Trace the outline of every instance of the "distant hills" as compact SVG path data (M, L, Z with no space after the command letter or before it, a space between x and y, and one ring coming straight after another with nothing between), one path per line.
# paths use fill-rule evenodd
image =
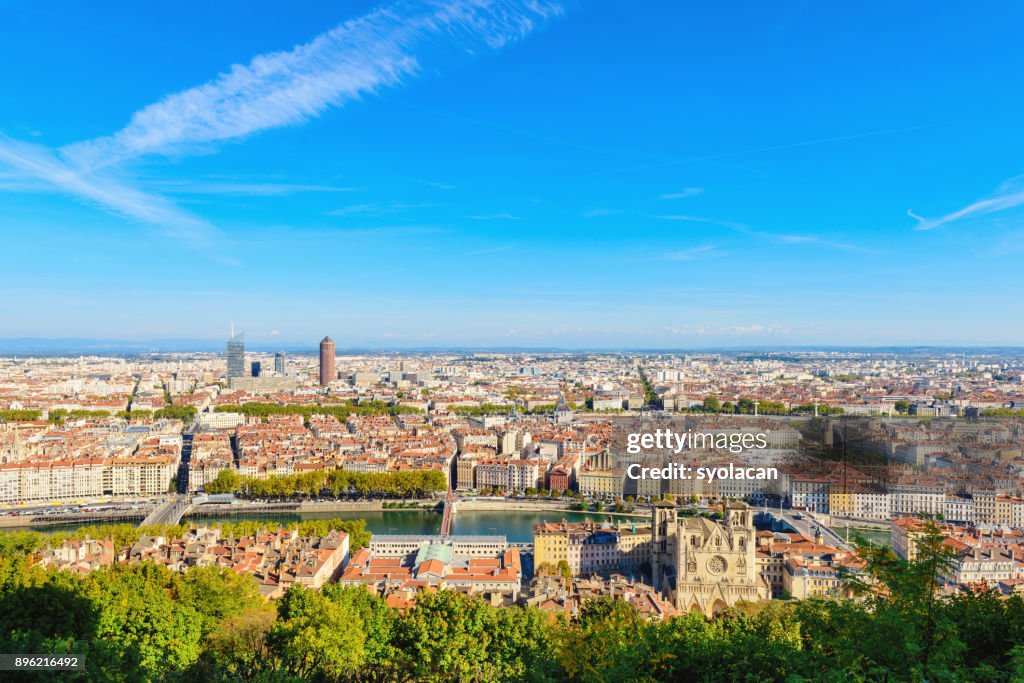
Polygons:
M1024 346L816 346L802 345L709 347L697 348L642 348L638 347L602 348L524 347L421 346L417 347L372 346L338 347L338 353L516 353L539 354L592 353L700 354L717 353L732 356L776 357L781 360L794 360L786 354L805 354L817 352L830 354L855 353L889 354L902 356L956 354L965 353L972 356L987 355L1005 357L1024 357ZM135 355L157 353L224 352L225 340L209 339L167 339L131 340L78 337L56 338L22 337L18 338L0 338L0 355L68 355L85 354ZM270 352L281 350L293 353L316 353L316 339L308 343L287 342L269 343L258 341L247 342L247 351Z

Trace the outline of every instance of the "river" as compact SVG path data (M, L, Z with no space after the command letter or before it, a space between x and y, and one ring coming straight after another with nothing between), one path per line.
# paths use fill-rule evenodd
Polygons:
M194 524L212 524L236 522L247 520L264 520L270 522L289 523L307 519L362 519L366 521L368 530L378 534L435 534L439 532L442 518L440 512L421 510L383 510L377 511L247 513L227 515L191 516L184 519ZM531 543L533 539L533 526L544 521L560 521L564 519L571 522L590 520L601 521L609 519L608 513L588 513L568 511L497 511L461 510L453 517L451 533L461 535L505 535L510 543ZM874 544L889 545L889 530L856 528L851 527L848 532L851 540L857 533ZM35 532L68 532L77 527L73 524L31 527ZM618 518L625 523L644 523L646 518L630 516ZM26 530L30 527L9 527L0 531ZM846 535L845 527L839 526L834 529L842 536ZM97 527L116 522L100 522Z
M286 513L257 515L247 514L188 518L194 523L216 523L236 521L240 519L262 519L278 522L293 522L302 519L326 519L333 518L366 520L368 530L380 534L439 534L442 517L439 512L412 510L383 510L378 511L302 513ZM533 525L546 521L553 522L563 520L575 522L588 520L601 521L610 519L608 514L565 511L495 511L461 510L452 519L452 535L504 535L512 543L533 543ZM625 523L635 521L641 523L647 520L637 517L622 517Z
M250 520L264 520L268 522L289 523L307 519L362 519L366 521L368 530L378 534L439 534L442 516L439 512L422 510L382 510L376 511L314 512L296 513L253 513L207 516L190 516L182 520L195 524L210 524L229 523ZM588 519L599 521L610 519L608 513L588 513L568 511L497 511L461 510L452 519L452 533L460 535L479 535L502 534L512 543L531 543L533 539L533 526L544 521L561 521L580 522ZM76 528L74 523L31 527L32 530L42 532L69 532ZM643 523L646 519L632 516L619 518L626 523ZM24 531L30 527L10 527L0 531ZM99 527L114 522L96 523Z

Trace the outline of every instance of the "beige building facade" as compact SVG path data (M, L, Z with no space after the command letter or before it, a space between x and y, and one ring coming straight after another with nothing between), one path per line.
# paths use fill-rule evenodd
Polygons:
M759 574L755 553L756 543L752 509L744 503L732 503L725 506L723 521L716 522L703 517L678 518L674 503L662 502L654 505L652 544L652 577L654 585L669 597L678 610L699 612L710 617L742 601L754 602L771 598L771 590Z

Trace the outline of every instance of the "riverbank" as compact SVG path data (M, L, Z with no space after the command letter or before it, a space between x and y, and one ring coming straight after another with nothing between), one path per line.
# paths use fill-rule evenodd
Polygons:
M59 515L40 515L0 516L0 528L22 529L58 525L67 525L86 526L97 523L104 524L118 522L137 523L146 517L151 510L140 510L120 511L105 513L73 514Z
M890 534L890 523L876 520L821 515L821 520L837 534L848 539L857 536L876 545L889 546L891 541Z
M189 511L186 518L204 518L234 515L293 514L313 514L371 512L441 512L441 501L429 500L389 502L387 508L382 501L349 502L343 501L262 504L239 502L228 504L204 504ZM651 513L644 511L627 513L608 510L602 512L571 510L571 502L515 500L487 500L469 499L456 502L456 514L471 512L532 513L552 512L560 515L569 512L607 518L625 518L648 519Z
M547 511L558 512L585 512L592 515L605 515L615 517L635 517L650 518L650 512L638 512L626 513L607 510L601 512L572 510L570 509L571 502L516 500L511 501L490 499L465 499L458 502L456 508L458 513L465 511L512 511L543 512Z
M315 502L309 501L281 503L256 503L241 501L228 504L205 504L193 507L186 516L191 517L259 514L268 513L297 513L362 512L379 512L383 510L409 510L418 511L435 509L440 502L428 499L420 501L401 501L403 507L384 507L384 501L333 501Z
M889 521L883 521L875 519L862 518L833 515L817 515L826 525L834 528L838 526L844 526L848 525L852 529L889 530L891 525Z
M257 509L225 509L208 509L182 520L195 525L210 526L247 521L256 521L271 524L291 524L306 520L327 519L364 520L368 531L376 534L437 535L440 531L442 516L437 509L392 508L371 510L326 510L323 505L316 511L289 509L269 509L266 504ZM497 510L477 510L463 509L452 518L452 535L503 535L512 543L533 543L533 526L546 522L580 522L587 521L602 522L612 518L628 523L629 517L606 513L582 512L563 509L534 510L501 508ZM0 529L0 533L31 530L41 533L69 532L78 526L96 525L105 526L117 523L129 523L138 524L139 520L80 520L73 524L55 524L15 527Z
M241 501L231 504L205 504L193 507L184 518L220 517L230 515L256 515L286 513L297 514L312 513L316 514L325 513L378 512L388 510L420 512L439 508L440 501L429 499L404 501L387 501L388 505L403 505L403 507L384 507L385 501L344 501L269 503L257 503ZM0 529L24 529L55 526L83 526L121 522L137 524L151 512L152 508L103 512L36 515L0 516Z
M263 510L259 512L250 511L246 514L204 515L191 521L212 526L239 521L258 521L272 523L292 523L304 520L337 518L351 520L365 520L367 530L375 534L435 535L440 532L442 517L438 510L432 509L387 508L389 509L354 511L335 511L321 510L313 512ZM451 534L456 535L503 535L512 543L531 543L533 539L533 527L539 523L565 520L575 522L608 520L609 515L601 513L586 513L561 509L552 511L499 509L501 510L464 510L453 516Z

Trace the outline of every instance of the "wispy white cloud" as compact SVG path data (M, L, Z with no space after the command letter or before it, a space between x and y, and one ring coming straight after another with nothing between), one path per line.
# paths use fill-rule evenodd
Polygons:
M667 200L674 200L686 198L702 194L703 192L703 188L695 187L688 187L679 192L669 193L660 195L658 199Z
M450 232L450 228L438 225L424 224L370 226L330 230L324 234L335 237L358 238L371 238L379 239L386 236L415 236L444 234ZM305 235L309 231L304 231Z
M677 251L669 252L664 255L665 260L682 261L690 261L719 255L716 246L710 244Z
M279 196L300 193L325 193L354 192L357 188L326 185L273 182L185 181L164 181L156 184L158 187L171 194L220 195L264 196Z
M457 186L453 184L440 182L431 181L426 184L430 186L439 189L447 191L451 191L457 189Z
M72 195L111 212L156 226L167 235L181 239L191 246L202 248L213 246L220 238L220 231L207 221L185 211L161 196L145 193L127 182L107 173L85 175L72 171L50 151L43 147L0 137L0 162L31 178L40 180L60 192Z
M583 212L581 215L586 218L600 217L612 215L618 215L624 213L624 211L619 209L600 208Z
M978 200L958 210L934 219L928 219L916 214L911 210L906 211L908 216L918 221L917 230L924 231L933 230L948 224L965 219L999 212L1018 207L1024 205L1024 176L1017 176L1004 182L992 196Z
M489 248L485 248L468 252L463 255L469 257L486 255L508 251L513 248L509 245L502 246L498 246Z
M472 215L468 217L471 219L480 221L503 220L520 220L520 217L509 213L496 213L492 214L488 214Z
M726 337L738 337L759 335L764 336L787 334L790 330L786 325L771 324L767 325L758 323L743 325L701 324L666 328L666 332L674 336Z
M803 244L845 251L868 253L879 253L878 251L869 248L854 244L834 241L814 235L780 234L757 232L756 235L781 244Z
M273 128L300 125L330 109L400 83L444 58L498 49L525 36L563 11L560 4L546 0L455 0L451 2L398 2L344 23L291 50L262 54L243 65L236 65L205 84L173 94L134 113L126 126L112 135L71 144L56 151L0 137L0 161L29 179L39 180L54 189L192 239L216 233L212 225L181 210L163 196L148 192L109 171L131 159L154 154L172 156L216 150L215 146ZM268 194L293 188L236 185L233 193Z
M868 253L881 253L876 250L855 244L836 241L814 235L776 233L755 229L743 223L686 215L660 215L655 217L662 220L702 223L721 226L738 233L770 243L796 245L808 245L844 251Z
M750 231L749 227L741 223L723 220L713 219L704 217L687 215L659 215L655 217L660 220L688 222L703 223L717 225L739 232Z
M237 65L206 84L171 95L135 113L126 127L110 136L67 146L61 153L85 168L101 166L148 153L175 154L196 150L195 146L238 139L266 129L302 124L327 110L398 83L422 70L423 59L435 56L438 47L471 54L484 48L497 49L526 36L542 22L561 13L560 5L538 0L459 0L443 3L395 3L346 22L306 43L289 50L256 56L248 65Z
M356 204L329 211L327 215L340 216L359 214L375 214L381 211L380 205L376 203L364 203L360 204Z
M381 202L371 202L351 205L337 209L328 212L328 215L337 216L343 216L360 214L367 215L394 214L411 209L428 208L432 204L421 203Z
M842 135L754 148L697 156L645 166L636 170L645 170L675 166L695 162L710 161L745 155L788 150L821 145L844 142L916 131L932 128L939 124L926 125L897 128Z

